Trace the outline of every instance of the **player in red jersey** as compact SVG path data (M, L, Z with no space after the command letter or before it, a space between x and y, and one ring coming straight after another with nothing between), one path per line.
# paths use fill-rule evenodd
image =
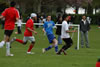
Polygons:
M0 48L4 46L5 42L6 44L6 56L12 56L14 55L10 53L10 37L12 34L15 26L15 22L18 21L20 16L19 17L19 12L18 11L15 7L16 4L13 0L10 4L10 7L4 10L0 17L0 19L5 18L5 22L4 29L5 30L4 35L5 36L4 41L1 41L0 44Z
M24 36L23 40L18 39L14 38L13 37L12 41L16 41L23 44L26 44L28 40L31 42L31 43L27 52L27 54L35 54L32 52L31 51L34 46L35 42L35 38L36 37L32 36L32 32L36 34L38 33L34 30L34 20L36 20L37 16L35 13L32 13L31 16L30 20L29 18L26 24L25 33L24 31Z

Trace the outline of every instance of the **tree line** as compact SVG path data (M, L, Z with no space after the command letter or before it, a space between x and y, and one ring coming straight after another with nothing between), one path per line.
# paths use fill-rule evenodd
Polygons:
M78 14L78 10L80 6L81 7L85 9L85 13L88 14L92 14L93 12L94 7L96 10L100 8L100 0L14 0L15 1L17 2L17 6L16 7L23 13L27 14L32 12L39 13L51 13L51 14L59 12L64 13L65 13L65 9L69 7L70 6L75 8L75 13ZM0 0L0 6L1 4L0 11L2 9L3 11L4 7L6 7L7 7L10 2L11 1L13 1L11 0ZM4 6L2 8L2 3ZM5 6L4 3L5 4L7 5Z

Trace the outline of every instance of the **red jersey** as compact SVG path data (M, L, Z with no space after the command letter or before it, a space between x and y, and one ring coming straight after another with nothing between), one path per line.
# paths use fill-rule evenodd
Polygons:
M5 18L5 25L4 29L7 30L14 30L16 18L19 18L20 17L19 14L18 10L16 8L12 7L5 9L3 13L2 12L2 16L6 17Z
M27 36L32 36L32 32L27 29L27 28L31 28L29 29L34 30L34 21L31 19L29 19L26 24L24 35L24 36L29 37Z
M96 65L96 67L100 67L100 62L97 62Z

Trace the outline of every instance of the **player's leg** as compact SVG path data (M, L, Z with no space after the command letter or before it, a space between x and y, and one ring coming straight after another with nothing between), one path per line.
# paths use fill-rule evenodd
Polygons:
M58 42L54 37L53 42L53 46L55 47L55 51L57 54L58 50Z
M21 25L20 27L19 31L20 29L20 35L22 33L21 29Z
M60 50L57 54L61 54L61 52L63 52L65 56L66 54L65 50L66 50L72 46L73 42L71 38L67 38L69 39L63 39L65 43L65 44Z
M65 45L64 52L66 50L72 46L73 42L71 38L67 38L69 39L65 39L64 42L66 42L66 47Z
M18 25L17 29L19 35L20 32L20 27Z
M53 38L52 35L47 35L50 45L51 44L53 43L54 36ZM43 48L42 51L44 53L49 50L54 46L52 45L48 46L47 48Z
M33 37L29 37L29 39L31 42L31 43L28 49L27 54L35 54L32 52L31 51L35 44L35 37L31 36Z
M58 44L62 44L62 42L61 35L58 35Z
M63 55L67 55L65 51L66 50L70 48L72 46L73 42L71 38L67 38L69 39L65 39L64 41L66 44L64 48L62 49L65 49L61 51L65 54Z
M87 48L91 47L89 45L88 35L88 32L89 31L85 32L85 34L86 46Z
M15 41L25 45L26 43L27 45L28 38L26 37L23 38L23 40L18 39L15 37L10 41L11 43Z
M21 28L22 27L18 26L18 34L21 34Z
M56 54L61 55L61 54L63 51L66 56L66 53L64 52L64 48L68 45L66 43L58 52L58 53Z
M4 40L0 42L0 48L2 48L6 42L5 39L5 34L4 36Z
M84 39L83 41L84 36L84 32L81 31L81 46L83 49L84 45Z
M4 32L5 36L6 48L6 56L12 56L14 55L10 53L10 36L12 35L13 31L14 30L5 30L5 34Z

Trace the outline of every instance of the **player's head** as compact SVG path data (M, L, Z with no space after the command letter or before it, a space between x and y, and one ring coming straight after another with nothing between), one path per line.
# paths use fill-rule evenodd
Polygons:
M17 2L12 1L10 4L11 7L15 7L16 3Z
M35 13L31 13L31 19L36 20L37 18L37 14Z
M69 21L70 20L70 16L66 16L64 19L64 20Z
M51 21L51 16L47 16L47 21Z
M62 21L62 19L63 21L62 16L58 16L57 22L58 21Z
M98 62L100 62L100 58L99 57Z

